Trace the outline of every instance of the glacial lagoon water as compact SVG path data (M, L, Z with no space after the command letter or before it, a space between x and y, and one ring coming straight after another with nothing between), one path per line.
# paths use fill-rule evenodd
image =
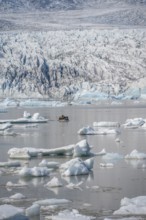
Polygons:
M146 160L125 160L125 159L110 161L114 164L113 168L101 168L99 164L104 162L102 156L97 156L94 160L94 165L93 172L87 175L68 177L61 177L59 170L52 172L50 177L36 178L22 178L13 172L8 173L0 176L0 198L9 197L19 192L27 197L27 201L13 204L22 207L30 207L34 201L42 199L49 199L54 198L63 199L67 199L71 201L70 203L59 208L54 211L49 209L41 213L41 217L30 218L30 219L37 220L39 219L44 220L46 216L49 216L59 211L59 209L77 209L85 215L96 216L96 219L103 219L112 216L112 212L120 208L120 202L122 198L127 197L132 198L137 196L146 195L146 168L141 168L144 163L146 166ZM18 107L12 108L8 108L8 112L0 113L0 119L20 118L25 110L32 114L38 112L43 116L49 119L48 123L40 124L36 127L26 128L24 124L20 125L14 125L14 131L19 134L16 136L0 136L0 162L9 160L7 152L10 148L15 147L54 148L65 146L76 143L83 139L87 139L88 143L93 146L92 151L96 153L104 149L109 153L117 153L124 156L136 148L140 152L146 153L146 147L145 143L146 137L146 130L141 128L135 129L126 129L120 126L120 134L116 135L95 135L81 136L77 134L77 131L84 126L92 126L94 121L118 121L121 125L129 118L146 118L146 106L131 105L99 106L88 105L86 106L73 106L50 108L22 108ZM24 162L30 167L36 166L44 159L51 161L55 161L61 164L71 159L73 157L54 156L42 158L42 157L35 158ZM43 186L55 176L63 183L63 187L49 189ZM6 183L10 181L13 183L27 184L27 186L21 187L6 187ZM70 183L77 184L82 181L83 182L78 189L67 188L66 185ZM59 122L58 117L63 114L69 116L69 122ZM121 141L119 142L114 141L117 137Z

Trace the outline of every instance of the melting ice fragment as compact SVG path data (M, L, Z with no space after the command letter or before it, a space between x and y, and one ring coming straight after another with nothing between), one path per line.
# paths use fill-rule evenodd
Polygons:
M1 205L0 208L0 220L2 220L14 217L20 215L24 213L24 210L21 208L16 207L11 205L3 204L5 205Z
M25 177L30 177L28 176L33 177L38 177L49 176L50 170L48 168L44 167L37 167L29 168L25 167L21 169L19 173L21 177L22 176Z
M142 159L146 159L146 154L144 153L138 152L136 149L131 152L131 153L126 155L125 158L126 159L138 159L136 160Z
M58 215L54 216L51 217L51 220L91 220L95 219L95 217L89 216L87 216L80 214L78 210L73 209L72 211L68 210L65 210L58 213Z
M51 181L50 181L44 186L51 187L62 187L63 185L59 180L57 177L53 177Z
M119 122L105 121L101 121L99 122L93 122L93 126L96 127L119 127L120 125L120 123Z
M106 128L101 128L96 130L93 128L89 126L85 127L84 127L80 129L79 128L78 134L83 135L103 135L112 134L116 134L120 132L116 129Z
M93 167L93 165L94 159L92 158L89 159L84 161L79 158L74 158L76 159L73 159L61 165L60 168L61 172L63 176L71 176L82 175L89 174L91 171Z
M127 198L123 198L121 201L121 205L120 209L115 211L113 214L116 215L146 215L146 196L138 196L140 197L131 198L133 199Z

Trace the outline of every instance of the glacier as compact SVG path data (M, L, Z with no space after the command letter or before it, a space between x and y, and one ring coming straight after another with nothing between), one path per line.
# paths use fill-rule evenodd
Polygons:
M4 98L8 97L15 98L35 98L74 101L87 103L88 101L93 102L110 99L115 100L137 99L146 97L146 75L145 71L146 67L146 30L141 28L139 29L123 29L115 28L112 30L103 30L95 29L84 30L80 29L74 30L43 31L37 32L20 32L22 31L0 33L0 97Z

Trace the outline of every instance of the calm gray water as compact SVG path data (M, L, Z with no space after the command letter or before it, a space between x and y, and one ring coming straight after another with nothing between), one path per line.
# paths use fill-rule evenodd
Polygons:
M64 198L73 201L66 208L76 208L82 213L97 216L97 219L104 219L104 216L108 216L112 215L113 211L119 209L121 199L125 197L133 198L137 196L146 195L146 169L141 169L141 165L146 161L132 161L134 160L128 162L123 159L116 162L113 168L102 168L98 165L103 162L102 157L95 157L94 162L94 167L93 172L89 175L66 178L61 178L59 171L54 172L51 177L26 179L23 179L14 174L0 175L0 198L8 197L18 192L27 196L31 200L21 204L15 204L24 207L29 207L34 200L54 198ZM57 148L58 147L74 144L87 137L89 144L93 146L93 152L99 152L104 148L108 152L118 153L124 156L132 151L132 150L137 149L138 151L146 153L146 130L138 129L125 129L121 128L121 132L118 136L122 142L118 143L115 141L116 135L103 135L81 136L76 133L81 128L88 125L92 126L93 122L98 121L117 121L121 123L124 123L126 119L138 117L146 118L145 106L138 107L130 106L101 107L95 106L67 106L69 107L55 108L28 108L10 108L7 113L0 113L0 119L18 118L23 116L24 109L31 113L39 112L43 116L49 118L49 122L45 124L39 124L37 128L25 128L24 125L14 126L15 131L21 134L14 137L8 136L0 136L0 161L8 161L8 150L13 147ZM56 176L63 182L64 186L53 190L49 190L43 186L54 176ZM27 183L28 187L8 189L5 186L8 181L15 183ZM77 189L72 190L65 187L69 182L78 183L82 180L81 190ZM47 161L57 161L62 163L71 159L70 157L46 157ZM62 122L56 121L61 114L68 115L70 119L70 122ZM37 166L42 159L42 157L28 161L30 167ZM42 214L40 219L44 219L44 214ZM92 186L99 186L99 190L98 188Z

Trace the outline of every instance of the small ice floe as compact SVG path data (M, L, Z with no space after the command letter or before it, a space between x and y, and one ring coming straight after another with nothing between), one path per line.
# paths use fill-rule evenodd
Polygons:
M95 217L89 216L87 216L80 214L78 210L72 209L74 210L69 211L71 210L67 210L61 211L57 214L59 215L54 216L50 216L47 218L45 219L56 220L91 220L95 219Z
M126 155L125 158L126 159L138 159L136 160L142 159L146 159L146 154L144 153L138 152L136 149L131 152L131 153Z
M40 214L40 205L36 204L31 205L33 206L28 207L25 211L25 215L30 217L35 216L41 215Z
M129 217L121 218L123 217L119 218L121 217L114 219L116 218L106 218L103 220L145 220L143 218L139 217Z
M50 170L48 168L44 167L37 167L29 168L25 167L21 169L19 173L20 176L25 177L38 177L49 176Z
M105 161L107 161L111 163L111 162L115 162L119 160L123 159L123 155L121 155L118 153L106 153L106 155L103 155L102 159Z
M89 126L81 128L78 132L78 134L83 135L103 135L112 134L116 134L120 132L116 129L106 128L101 128L97 130L96 130L93 128Z
M0 124L0 131L3 131L8 129L12 127L12 124L8 122L9 123L6 123Z
M105 168L113 168L114 166L114 164L112 163L100 163L100 167Z
M24 209L13 206L12 205L4 204L5 205L0 205L0 220L7 219L9 219L17 216L17 219L19 219L19 216L21 220L21 215L23 215L24 211Z
M39 113L35 113L31 116L29 113L25 112L24 113L24 114L22 118L14 119L12 119L0 120L0 123L7 123L18 124L33 123L44 123L48 122L48 119L45 118L41 116L40 115Z
M22 194L21 193L17 193L7 198L3 198L0 200L4 203L12 203L21 201L27 198Z
M112 214L117 215L146 215L146 196L138 196L140 197L131 198L133 199L127 198L123 198L121 201L121 205L120 209L117 210Z
M145 120L142 118L136 118L132 119L127 119L125 123L124 125L123 123L124 128L138 128L145 124Z
M82 175L89 174L91 171L93 167L93 165L94 159L92 158L88 159L84 161L79 158L74 158L76 159L73 159L65 163L60 166L61 173L63 176L67 176Z
M11 148L8 152L10 158L17 159L17 158L24 159L29 159L32 157L36 157L41 155L44 156L58 155L71 156L77 157L88 156L93 156L94 154L90 152L91 148L88 143L87 140L83 140L75 144L66 146L58 148L48 149L29 148ZM49 162L48 165L49 167Z
M39 206L43 206L58 205L67 204L71 202L70 200L63 199L59 199L53 198L51 199L47 199L35 201L34 204L38 204Z
M77 143L74 147L73 152L73 156L76 157L91 156L95 155L94 154L90 152L92 147L89 145L86 139L83 140Z
M53 177L51 181L50 181L46 184L44 185L47 187L52 187L50 188L57 187L62 187L63 185L59 180L57 177Z
M29 153L29 152L28 148L12 148L8 151L9 157L9 158L14 159L30 159L31 157Z
M39 163L40 168L41 167L45 167L55 169L59 168L59 165L61 165L57 162L52 161L48 162L48 161L44 159L44 160L41 161L41 163Z
M19 188L28 186L29 185L22 183L24 184L20 183L13 183L10 181L9 180L6 184L6 187L9 188Z
M120 127L120 123L118 122L106 121L108 122L104 121L99 121L101 122L93 122L93 126L96 127Z
M80 182L76 184L70 183L67 185L66 186L67 188L72 189L77 189L82 190L80 186L83 184L83 181Z
M0 162L0 167L20 167L21 165L22 164L18 161L9 161L7 162Z
M20 106L25 107L41 107L39 108L44 107L63 107L67 105L67 102L55 101L50 101L33 99L28 99L26 100L20 100Z

